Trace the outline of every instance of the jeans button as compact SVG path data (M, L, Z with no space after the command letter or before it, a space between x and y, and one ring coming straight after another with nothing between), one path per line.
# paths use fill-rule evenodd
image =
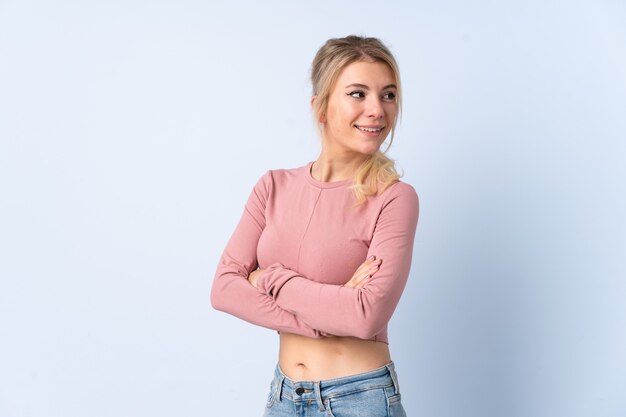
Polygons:
M304 393L305 389L301 387L298 387L295 391L297 395L302 395Z

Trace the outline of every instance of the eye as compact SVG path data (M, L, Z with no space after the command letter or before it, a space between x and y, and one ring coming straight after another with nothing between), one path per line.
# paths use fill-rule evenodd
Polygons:
M387 92L383 97L384 100L389 101L395 101L396 99L396 94L392 92Z
M346 94L354 98L361 99L359 98L364 98L365 96L364 92L359 90L357 90Z

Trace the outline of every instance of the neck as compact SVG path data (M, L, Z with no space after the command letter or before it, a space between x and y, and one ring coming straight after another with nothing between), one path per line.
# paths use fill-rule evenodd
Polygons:
M323 150L322 152L312 166L311 175L317 180L323 182L329 182L340 181L354 177L359 167L367 157L363 155L353 156L355 155L335 156L328 155Z

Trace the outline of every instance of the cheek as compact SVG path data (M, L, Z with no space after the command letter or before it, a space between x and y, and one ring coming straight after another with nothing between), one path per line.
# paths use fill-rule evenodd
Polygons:
M337 129L346 130L353 128L353 125L357 122L362 111L361 107L356 103L344 102L338 103L334 102L327 107L327 121L329 125L333 126Z
M391 104L391 103L387 105L385 109L385 112L388 118L393 119L395 116L397 112L397 105L395 104Z
M348 129L352 127L352 125L355 121L355 117L352 113L344 111L339 111L329 117L329 123L333 125L338 129Z

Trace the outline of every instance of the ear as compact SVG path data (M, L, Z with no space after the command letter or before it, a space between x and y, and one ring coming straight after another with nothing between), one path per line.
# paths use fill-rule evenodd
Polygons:
M312 110L315 110L314 106L317 99L317 96L315 95L311 97L310 104ZM318 122L323 124L324 122L325 124L326 120L325 116L320 116Z

